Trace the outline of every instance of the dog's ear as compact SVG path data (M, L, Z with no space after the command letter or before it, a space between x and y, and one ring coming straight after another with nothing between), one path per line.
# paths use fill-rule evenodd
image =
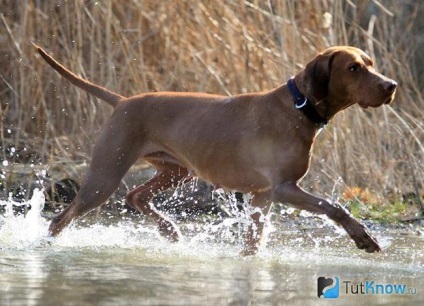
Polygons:
M307 92L303 94L317 103L327 97L328 93L328 86L330 79L332 62L335 55L335 51L330 53L323 53L319 54L316 58L307 64L303 72L304 76L303 81L307 90Z

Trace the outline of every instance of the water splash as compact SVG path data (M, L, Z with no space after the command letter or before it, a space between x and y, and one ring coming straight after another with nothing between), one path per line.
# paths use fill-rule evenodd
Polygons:
M222 198L229 211L229 216L210 220L193 220L187 223L177 221L184 236L180 243L171 243L159 235L156 226L143 216L104 218L97 218L92 226L86 218L66 228L57 238L47 239L49 222L42 214L44 196L41 190L35 189L31 199L26 202L0 201L0 205L5 206L5 213L0 218L0 250L26 250L31 249L56 251L60 250L71 251L80 250L103 251L133 250L149 255L171 258L187 257L204 260L220 258L236 258L243 247L244 236L249 222L249 210L240 209L232 199ZM283 215L277 213L271 221L267 223L266 231L267 245L262 247L255 259L242 259L246 260L255 260L261 259L282 261L286 263L311 262L333 262L337 257L341 265L346 257L352 262L352 256L358 264L365 263L378 255L371 255L357 249L346 233L325 217L292 216L292 210L285 210L284 221L277 219ZM388 254L385 260L400 254L404 257L411 252L407 249L395 249L391 244L395 239L386 233L377 237ZM13 210L14 205L24 205L30 207L26 215L14 215ZM422 260L415 256L409 260L412 267ZM394 244L400 245L397 240ZM383 233L384 229L377 232Z
M90 225L88 221L84 218L64 229L58 237L48 237L48 228L50 221L43 217L42 211L45 201L43 191L35 189L32 197L29 201L17 202L10 198L6 201L0 201L0 205L5 207L5 214L0 216L0 249L14 249L18 250L35 249L75 248L82 249L86 248L97 249L119 248L126 249L142 249L149 252L164 253L175 252L181 254L202 254L210 256L236 256L241 249L241 239L244 229L248 224L246 216L233 204L229 205L232 217L218 219L213 222L200 224L195 223L180 224L184 235L183 240L178 244L171 243L159 235L156 225L148 221L144 216L123 217L97 219L95 223ZM29 208L26 214L15 215L13 206L25 206Z
M181 291L191 298L197 293L202 298L186 304L222 303L221 295L226 297L233 293L253 299L260 295L265 303L270 301L269 296L292 294L297 286L303 296L312 294L316 288L305 290L305 284L315 284L317 277L326 273L348 279L357 276L370 275L377 280L386 280L386 275L394 275L396 281L403 281L402 274L413 281L412 285L418 288L421 283L417 280L424 273L422 251L424 242L417 238L405 240L403 248L392 250L386 254L367 254L354 248L353 243L343 235L341 241L334 241L334 232L332 226L326 226L326 231L314 224L304 222L308 217L296 217L293 226L287 226L288 221L271 220L268 236L270 242L267 247L260 250L257 256L243 258L238 255L242 248L243 234L248 224L245 211L233 210L234 203L227 203L232 216L212 222L180 222L180 228L185 236L180 243L170 243L160 236L155 226L142 216L120 216L111 220L104 216L95 220L96 224L90 225L90 219L86 218L68 227L57 237L46 243L48 223L41 213L44 201L43 193L37 189L28 203L15 203L9 200L0 203L7 208L4 216L0 216L0 278L6 286L0 295L0 304L10 304L17 301L31 301L27 304L49 304L53 301L68 302L81 295L88 298L75 303L82 304L92 301L92 292L98 292L101 300L124 305L147 300L157 304L164 304L162 296L168 292L180 292L177 300L181 300ZM13 214L13 205L24 205L32 207L25 216ZM153 292L152 296L145 297L143 292ZM82 294L75 295L75 289ZM205 292L211 292L205 299ZM277 303L285 300L279 297ZM327 224L324 219L321 227ZM216 301L210 298L219 296ZM138 284L142 284L142 293Z
M214 192L214 196L226 207L226 216L217 216L214 221L192 222L188 223L180 222L180 227L184 236L182 243L172 244L159 235L155 224L151 223L142 216L131 218L113 218L105 223L105 218L101 218L91 225L87 225L86 218L68 227L56 238L47 238L49 221L42 217L42 211L45 199L42 191L35 188L31 200L20 203L9 200L0 202L6 209L4 217L0 217L0 248L8 248L23 249L47 246L70 248L92 248L96 249L107 248L139 248L166 252L170 250L185 254L191 254L195 252L202 254L206 249L206 254L220 256L229 252L235 255L242 249L244 236L247 228L251 222L249 215L256 211L246 205L241 209L234 195L229 196L220 190ZM346 234L340 230L336 236L314 236L308 232L300 237L295 237L291 240L285 241L286 246L312 243L316 249L327 243L332 242ZM265 240L262 249L263 253L267 242L278 245L279 241L277 226L268 220L264 233ZM14 215L12 206L25 206L30 207L26 215ZM329 226L338 228L324 217L321 226ZM296 224L293 228L285 228L285 231L297 233L299 229ZM301 216L310 217L310 214L301 212ZM292 210L287 209L286 213L291 214ZM245 199L244 203L247 203L249 199ZM275 232L277 237L272 237Z
M47 235L47 221L41 217L41 212L44 207L45 200L43 190L35 189L32 197L29 201L19 202L15 202L10 199L7 201L0 201L0 205L5 206L5 212L4 217L0 216L0 248L30 248L39 244ZM26 216L22 214L15 216L13 212L13 206L25 206L30 207Z

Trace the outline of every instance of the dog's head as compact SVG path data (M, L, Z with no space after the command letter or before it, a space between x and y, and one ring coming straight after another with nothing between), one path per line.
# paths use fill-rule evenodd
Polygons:
M339 46L330 48L317 55L315 59L308 63L304 70L297 76L302 84L305 92L303 94L324 110L331 116L337 112L351 105L356 103L364 108L371 107L377 107L392 102L396 91L397 83L393 80L375 71L374 63L370 57L363 51L357 48L345 46Z

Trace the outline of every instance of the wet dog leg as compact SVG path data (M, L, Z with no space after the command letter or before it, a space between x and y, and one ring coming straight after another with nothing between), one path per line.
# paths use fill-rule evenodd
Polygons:
M240 254L244 256L256 254L260 245L261 241L263 237L263 230L266 222L266 218L272 206L272 203L270 199L270 195L269 191L264 193L254 193L251 203L252 212L250 216L252 221L248 228L247 235L246 233L245 248Z
M159 227L159 231L162 236L166 237L171 241L178 241L181 235L176 224L157 210L150 201L154 195L171 187L176 187L180 182L190 180L187 169L173 164L164 163L159 166L156 175L144 184L132 190L126 195L126 199L129 204L151 218L156 221Z
M338 204L331 204L325 200L314 196L306 192L296 185L287 183L288 184L281 184L275 188L273 197L280 202L290 204L296 208L306 210L313 213L327 215L329 218L342 226L354 241L359 249L364 249L369 253L382 251L381 250L377 242L368 232L364 225L361 224L351 216L349 212L344 209Z

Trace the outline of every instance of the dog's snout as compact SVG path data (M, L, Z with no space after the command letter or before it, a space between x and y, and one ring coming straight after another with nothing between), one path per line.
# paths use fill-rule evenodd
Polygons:
M397 87L397 82L393 80L388 80L384 82L383 87L385 91L389 92L393 92Z

